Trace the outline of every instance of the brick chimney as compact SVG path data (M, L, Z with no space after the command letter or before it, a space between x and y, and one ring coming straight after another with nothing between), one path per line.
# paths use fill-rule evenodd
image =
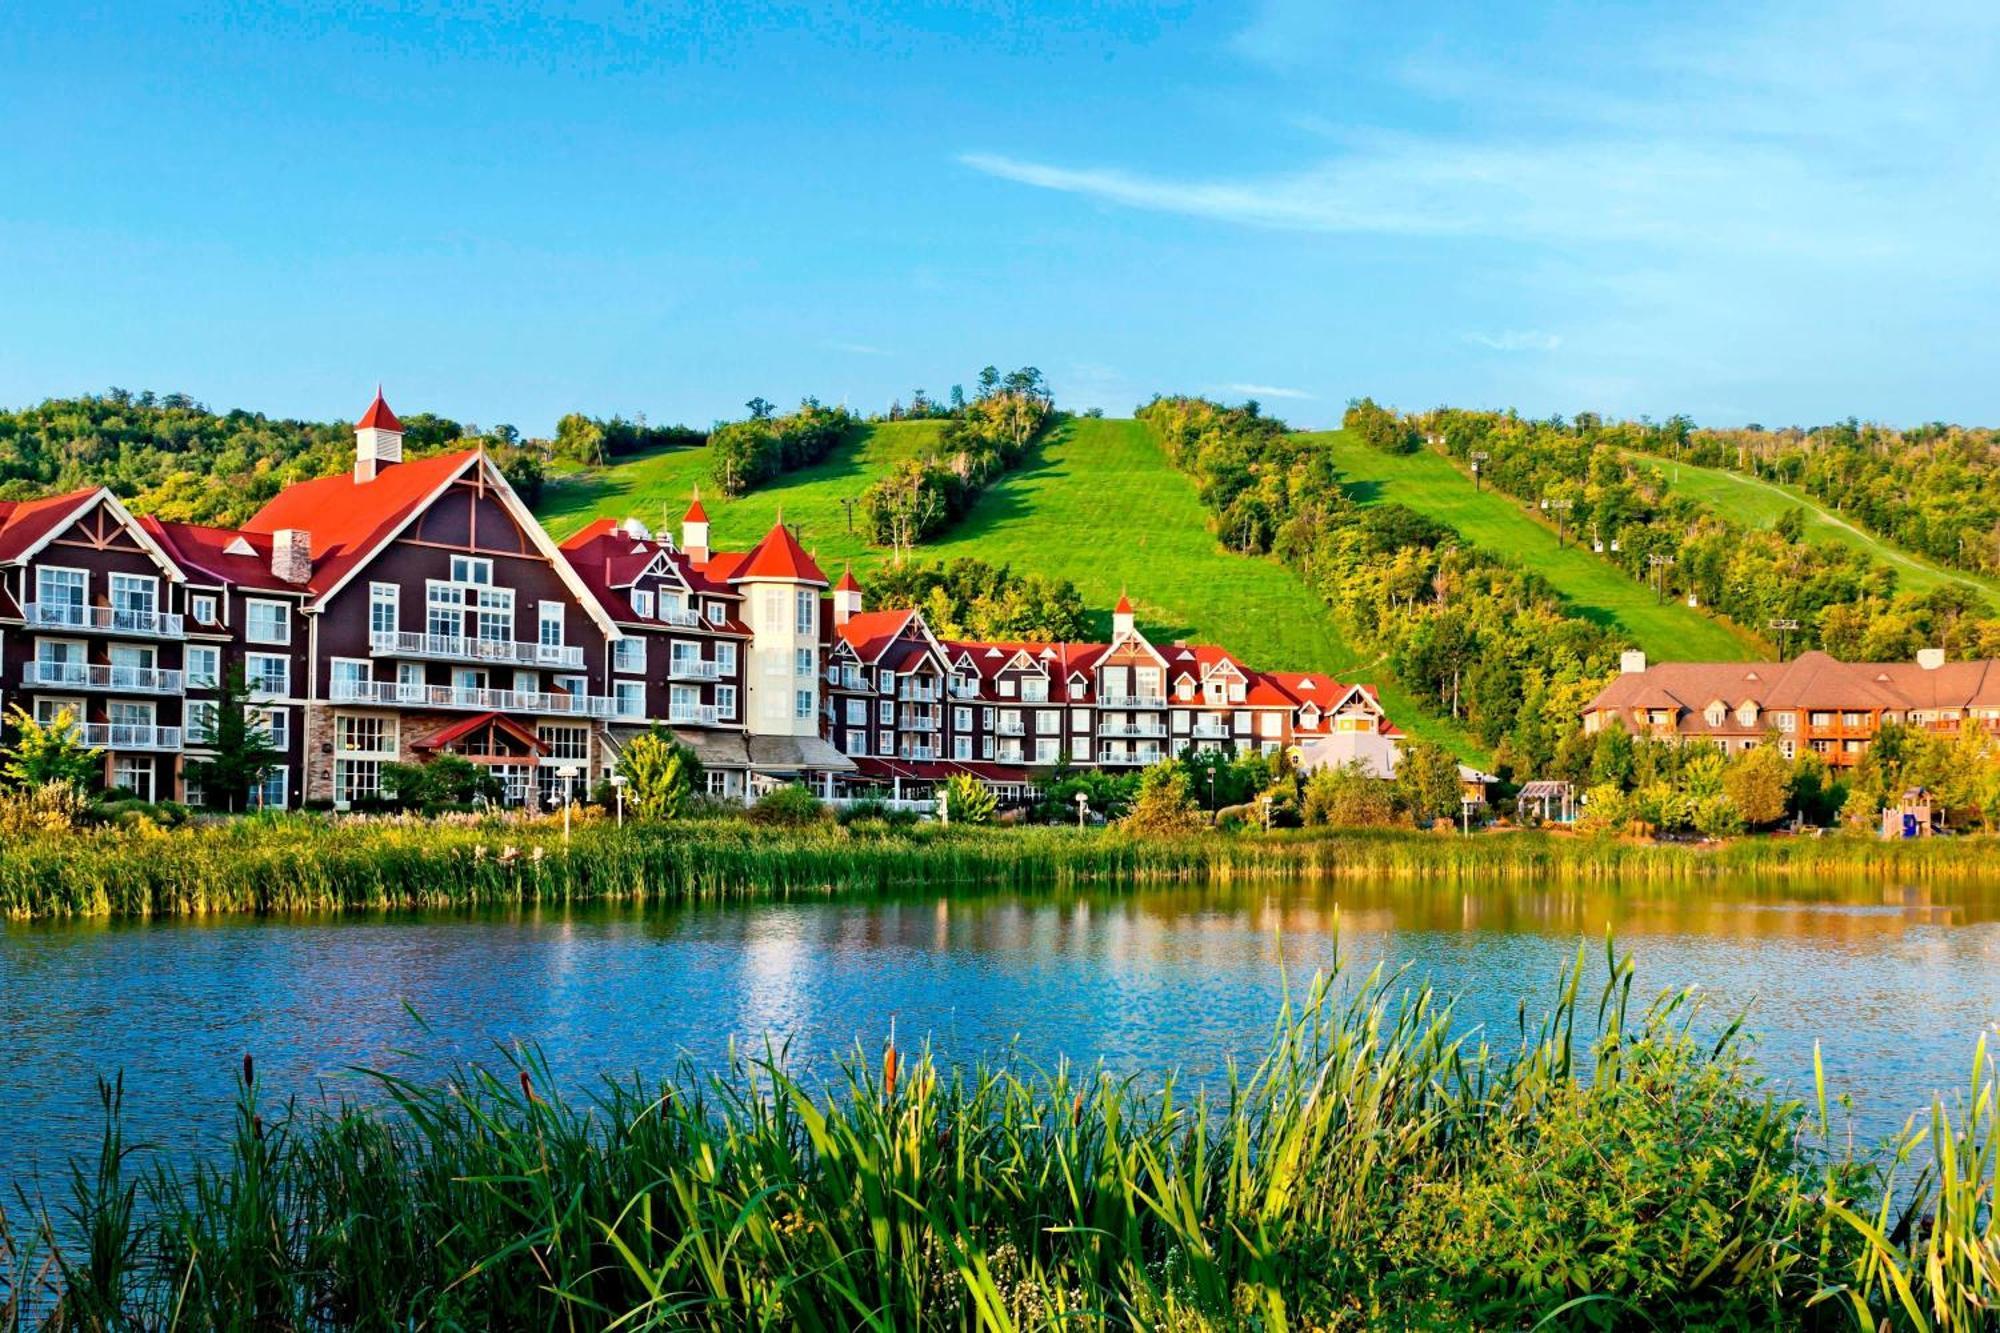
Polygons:
M309 581L312 570L311 540L309 531L300 529L279 529L272 534L271 570L274 576L284 582L296 585L304 585Z

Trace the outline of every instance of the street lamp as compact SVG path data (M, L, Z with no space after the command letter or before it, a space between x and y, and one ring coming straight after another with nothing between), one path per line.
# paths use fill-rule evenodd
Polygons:
M617 826L622 829L624 818L624 790L629 780L627 776L622 774L613 774L609 780L614 789L616 805L616 818Z
M1079 831L1085 827L1088 809L1088 801L1087 794L1079 789L1075 796L1075 802L1077 807L1078 825Z
M557 773L563 784L564 841L566 846L570 843L573 796L573 783L580 775L580 769L573 763L558 768Z

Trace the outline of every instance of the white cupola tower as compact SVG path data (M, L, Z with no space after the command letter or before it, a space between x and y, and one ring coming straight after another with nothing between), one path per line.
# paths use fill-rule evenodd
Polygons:
M1121 595L1114 608L1113 617L1113 638L1132 635L1135 631L1135 618L1133 608L1128 596L1121 590Z
M845 625L852 617L861 613L864 607L864 597L860 586L849 569L844 571L841 579L836 585L832 594L832 612L835 625Z
M355 427L356 443L354 476L357 482L371 482L382 468L402 461L403 425L389 408L378 384L378 391L370 407Z
M710 556L709 541L709 521L699 497L699 488L695 487L692 502L683 517L681 548L692 562L699 564L706 563Z

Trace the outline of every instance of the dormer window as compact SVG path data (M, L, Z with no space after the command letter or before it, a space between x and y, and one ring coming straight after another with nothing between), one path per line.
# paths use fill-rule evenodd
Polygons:
M1756 725L1759 710L1754 701L1746 701L1737 708L1737 717L1740 724L1747 727Z
M1194 695L1194 684L1192 679L1184 676L1177 684L1177 696L1183 700L1191 700Z
M631 604L636 616L643 619L651 619L654 615L654 594L650 591L635 590L631 593Z
M1727 714L1726 706L1720 701L1714 701L1705 709L1704 716L1708 724L1713 727L1722 725Z

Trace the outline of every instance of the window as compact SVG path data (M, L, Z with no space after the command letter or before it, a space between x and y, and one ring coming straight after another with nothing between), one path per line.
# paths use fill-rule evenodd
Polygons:
M614 641L613 649L613 662L615 670L631 673L643 673L646 669L646 639L635 635Z
M850 756L865 756L867 752L867 734L865 730L858 730L850 729L845 734L845 741L844 752Z
M953 755L954 759L963 761L972 759L972 737L965 735L954 736L953 745Z
M185 706L185 715L188 741L197 745L213 741L219 704L212 700L189 700Z
M726 622L728 615L726 603L720 600L712 599L706 601L707 618L713 624L722 624Z
M714 658L719 674L732 677L736 673L738 648L734 642L717 642L714 646Z
M575 698L581 698L588 693L588 678L581 675L559 675L554 678L554 684L557 689Z
M1011 678L1003 678L997 682L999 695L1004 698L1014 698L1016 691L1016 681Z
M514 601L512 589L479 589L475 594L477 610L477 637L484 642L507 642L512 638Z
M424 665L418 662L403 662L396 665L396 680L399 690L419 691L427 686L426 671Z
M795 590L795 629L799 635L810 636L816 632L815 623L816 618L817 596L812 590L803 588Z
M111 603L114 611L139 616L149 616L157 610L158 581L156 577L117 573L109 575Z
M1038 676L1030 676L1022 679L1022 699L1032 702L1045 702L1048 697L1048 683L1046 679Z
M541 677L538 671L517 668L512 674L511 687L516 693L531 694L539 694L541 690Z
M86 603L87 574L81 570L64 568L42 567L37 569L36 600L45 618L42 623L81 623L81 613ZM66 617L67 612L77 613Z
M865 700L855 699L848 699L845 705L845 720L849 726L865 726L867 722L868 708Z
M281 809L287 807L289 794L288 789L289 771L281 765L266 771L259 783L252 787L250 795L251 805L256 808Z
M1056 739L1038 738L1035 743L1035 763L1051 765L1058 762L1060 741Z
M981 758L985 760L992 760L994 756L994 739L990 734L981 737Z
M366 659L333 658L330 665L330 678L335 698L358 698L362 696L361 686L372 679L372 663Z
M289 696L290 661L288 657L276 654L248 653L243 657L246 683L251 693L278 696Z
M245 636L248 642L270 644L289 644L291 640L291 610L289 603L252 599L246 602Z
M737 714L737 690L735 686L723 685L715 687L714 693L718 720L733 721Z
M1260 716L1259 721L1260 735L1265 738L1280 738L1282 734L1282 715L1274 711L1265 711Z
M564 642L564 608L560 602L542 601L538 607L538 642L547 647L561 646Z
M880 724L885 726L892 725L894 720L894 703L889 700L881 700L878 705L878 720Z
M373 799L380 795L380 760L336 759L334 763L334 798L336 805L350 805L356 801Z
M115 756L111 786L129 791L143 800L150 801L153 795L154 763L150 757L121 754Z
M1035 730L1038 735L1055 735L1061 730L1061 712L1054 710L1041 710L1035 713Z
M645 715L645 686L643 682L633 681L618 681L613 683L614 698L619 715L627 717L640 717Z
M454 555L450 563L450 578L453 583L468 585L490 585L492 581L492 562L488 559Z
M1790 711L1781 711L1772 715L1777 731L1791 733L1796 729L1797 715Z
M972 713L970 707L958 706L953 708L953 726L956 731L969 731L972 726Z
M190 596L189 603L192 617L198 622L204 624L217 624L217 600L215 596L206 594L198 594Z
M189 769L184 773L182 785L182 803L197 808L205 807L207 803L204 784L194 769Z
M549 748L549 758L561 760L584 760L588 758L589 727L545 724L540 729L540 738Z
M427 584L426 601L426 634L433 637L458 638L464 634L464 603L462 591L447 584L433 581Z
M809 689L795 690L794 719L808 719L813 716L814 704L814 693Z
M216 688L220 681L220 649L212 645L188 645L184 651L186 684L189 688L202 689Z
M250 720L260 726L272 746L281 751L289 749L290 737L289 710L281 708L258 710Z
M631 604L636 616L645 619L651 619L654 615L654 594L650 591L634 590L631 596Z
M385 583L370 583L369 615L370 632L372 636L394 635L398 627L399 589L397 585Z
M896 677L895 672L884 669L880 673L879 692L886 695L894 693Z
M1081 732L1088 731L1090 726L1090 711L1086 708L1072 708L1071 713L1071 722L1072 730Z
M337 714L334 720L334 747L337 754L396 754L397 732L395 719L378 716L364 716Z

